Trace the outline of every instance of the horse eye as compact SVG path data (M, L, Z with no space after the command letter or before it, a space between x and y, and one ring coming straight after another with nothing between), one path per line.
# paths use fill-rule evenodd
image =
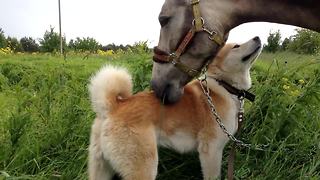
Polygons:
M166 16L162 16L158 18L160 19L159 20L161 27L163 27L169 23L170 19L170 17Z
M241 46L237 44L233 47L233 49L238 48Z

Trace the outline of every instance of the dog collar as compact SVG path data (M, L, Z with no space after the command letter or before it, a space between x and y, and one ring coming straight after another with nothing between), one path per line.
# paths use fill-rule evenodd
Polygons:
M235 95L239 97L243 97L247 99L252 102L254 102L255 98L255 95L245 90L240 90L231 85L226 82L222 80L214 79L230 93Z

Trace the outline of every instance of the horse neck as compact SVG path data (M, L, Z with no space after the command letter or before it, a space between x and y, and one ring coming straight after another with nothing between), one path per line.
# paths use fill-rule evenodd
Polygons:
M243 23L250 22L256 22L260 21L278 23L298 26L320 32L320 0L255 0L214 0L210 2L219 3L225 3L217 7L225 7L225 9L219 9L220 13L225 13L229 21L225 23L226 31L230 30L235 27ZM218 6L212 5L213 8Z

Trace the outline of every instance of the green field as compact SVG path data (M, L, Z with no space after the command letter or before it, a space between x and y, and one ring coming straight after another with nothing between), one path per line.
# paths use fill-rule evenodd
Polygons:
M73 55L64 60L58 56L48 54L28 55L6 55L0 56L0 179L87 179L87 159L90 129L91 124L95 116L90 106L87 89L88 80L92 74L104 64L112 64L127 67L133 75L135 92L148 89L152 66L150 54L142 53L124 53L111 57L92 55L87 58L81 56ZM320 56L307 56L284 52L275 54L262 54L252 71L253 87L250 91L255 93L258 99L253 103L246 102L246 118L241 138L246 142L256 144L270 144L264 151L257 151L244 148L238 148L235 169L236 179L320 179ZM199 161L196 153L180 155L167 149L160 149L160 154L158 179L172 179L176 180L201 179L201 173ZM226 172L226 157L230 146L226 146L224 155L222 173L224 178Z

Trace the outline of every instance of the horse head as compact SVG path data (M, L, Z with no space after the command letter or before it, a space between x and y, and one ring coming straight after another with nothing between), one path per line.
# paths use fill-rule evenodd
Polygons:
M223 23L218 20L224 18L216 18L215 12L210 10L212 3L208 3L208 1L191 0L166 0L159 15L159 21L161 26L160 37L158 46L154 48L154 61L151 85L157 96L162 99L164 103L173 103L177 101L183 93L183 86L191 80L191 79L200 74L205 65L209 63L226 41L227 35Z

